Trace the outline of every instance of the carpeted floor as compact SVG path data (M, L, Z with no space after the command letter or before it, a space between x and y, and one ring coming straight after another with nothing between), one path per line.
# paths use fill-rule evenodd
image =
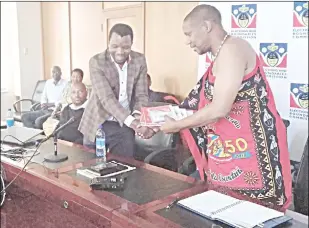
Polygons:
M12 185L7 191L6 199L4 204L1 209L1 228L99 228L97 227L67 210L42 199L22 189Z

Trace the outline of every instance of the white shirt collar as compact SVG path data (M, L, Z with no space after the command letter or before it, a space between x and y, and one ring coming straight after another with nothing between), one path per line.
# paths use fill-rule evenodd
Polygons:
M55 83L54 79L50 79L52 80L52 84L56 86L59 86L63 84L66 80L62 79L64 78L59 78L61 79L55 84Z
M88 102L88 100L86 100L82 105L78 106L77 106L74 104L73 103L69 105L70 108L74 110L77 110L82 108L86 108L86 106Z

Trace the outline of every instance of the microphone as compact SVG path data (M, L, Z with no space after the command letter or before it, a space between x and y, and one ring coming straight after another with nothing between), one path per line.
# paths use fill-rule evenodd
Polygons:
M57 149L57 136L58 132L59 132L66 127L74 122L75 120L74 116L73 116L64 124L55 129L52 134L51 134L45 138L41 141L41 144L48 140L52 137L54 137L54 153L52 154L50 154L44 157L44 161L49 162L57 163L58 162L62 162L68 159L68 156L65 154L58 154Z
M70 124L72 124L75 120L74 116L72 117L65 123L57 128L55 128L53 132L48 136L41 141L41 143L43 143L50 139L51 137L55 137L59 132Z

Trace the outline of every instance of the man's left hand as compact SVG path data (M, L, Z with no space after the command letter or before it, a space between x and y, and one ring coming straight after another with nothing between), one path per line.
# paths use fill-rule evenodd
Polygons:
M180 131L181 130L178 126L177 122L173 118L166 116L165 117L165 123L161 126L160 130L163 131L163 132L168 134L169 133L175 133Z

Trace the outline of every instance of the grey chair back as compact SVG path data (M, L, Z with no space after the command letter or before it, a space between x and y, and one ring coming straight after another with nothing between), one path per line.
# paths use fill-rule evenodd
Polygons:
M46 80L39 80L37 83L32 96L32 100L35 102L39 102L41 101L41 97L46 83Z
M143 139L137 136L135 137L136 147L137 149L135 155L136 159L140 160L144 160L148 155L155 151L161 150L164 149L170 149L175 147L176 142L175 138L175 134L166 134L162 132L159 132L156 134L151 138L149 139Z

